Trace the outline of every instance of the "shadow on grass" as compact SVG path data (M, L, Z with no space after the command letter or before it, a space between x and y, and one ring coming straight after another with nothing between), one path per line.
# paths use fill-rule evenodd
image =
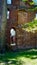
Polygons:
M5 64L6 65L12 64L17 65L22 65L23 62L25 65L25 62L17 59L21 57L33 59L37 59L37 50L25 50L25 51L13 52L7 52L3 55L1 55L0 60L0 62L4 62Z
M7 65L12 65L10 64L15 65L23 65L23 62L25 65L25 62L20 60L19 61L15 59L16 60L10 60L6 59L8 60L3 61L4 64ZM1 63L2 63L2 62L1 62Z

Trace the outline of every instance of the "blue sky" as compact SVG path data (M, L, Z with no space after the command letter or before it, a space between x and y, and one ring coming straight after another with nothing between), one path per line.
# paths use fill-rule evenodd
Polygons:
M11 4L11 0L7 0L7 3L10 4ZM33 0L35 4L36 6L37 4L37 0Z
M37 4L37 0L33 0L35 4L36 6Z
M36 13L36 17L37 19L37 15Z
M11 0L7 0L7 3L10 4L11 4Z

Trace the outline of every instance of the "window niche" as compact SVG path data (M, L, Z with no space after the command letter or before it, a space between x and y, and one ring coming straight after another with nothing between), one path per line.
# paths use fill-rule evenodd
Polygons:
M9 19L10 13L10 11L7 7L7 19Z

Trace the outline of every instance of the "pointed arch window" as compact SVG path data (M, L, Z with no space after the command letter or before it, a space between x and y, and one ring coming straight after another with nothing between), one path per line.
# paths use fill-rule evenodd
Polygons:
M8 8L7 10L7 19L9 19L10 14L10 10Z

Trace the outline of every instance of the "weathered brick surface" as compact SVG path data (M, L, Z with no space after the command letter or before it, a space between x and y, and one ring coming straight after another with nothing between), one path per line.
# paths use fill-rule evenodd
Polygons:
M18 0L14 1L16 0L13 0L13 4L14 6L18 6L20 1Z
M35 15L34 12L30 12L22 11L18 11L18 24L23 24L29 22L30 22L34 19Z
M23 6L20 4L25 4L23 3L19 0L14 1L16 0L12 0L12 3L10 7L10 5L6 5L8 6L6 7L10 9L10 17L8 21L7 19L7 28L6 33L7 31L6 35L7 39L7 44L10 44L11 43L10 38L10 30L13 26L16 30L16 36L17 40L16 38L17 45L19 49L32 48L36 47L35 46L35 40L36 42L36 46L37 44L37 40L35 39L35 34L31 33L30 31L29 33L23 30L21 29L23 28L18 27L19 25L20 23L20 25L26 23L30 22L34 19L35 15L35 13L33 12L29 12L24 10L23 12L23 10L21 11L18 10L19 6ZM30 7L28 4L24 6ZM12 49L14 48L13 46ZM37 37L36 35L36 39ZM36 34L37 35L37 32ZM11 48L11 47L10 46L10 48Z
M18 28L17 35L17 44L19 49L24 49L33 48L37 48L37 35L36 37L37 33L27 32L24 30L19 29L21 30L19 30Z

